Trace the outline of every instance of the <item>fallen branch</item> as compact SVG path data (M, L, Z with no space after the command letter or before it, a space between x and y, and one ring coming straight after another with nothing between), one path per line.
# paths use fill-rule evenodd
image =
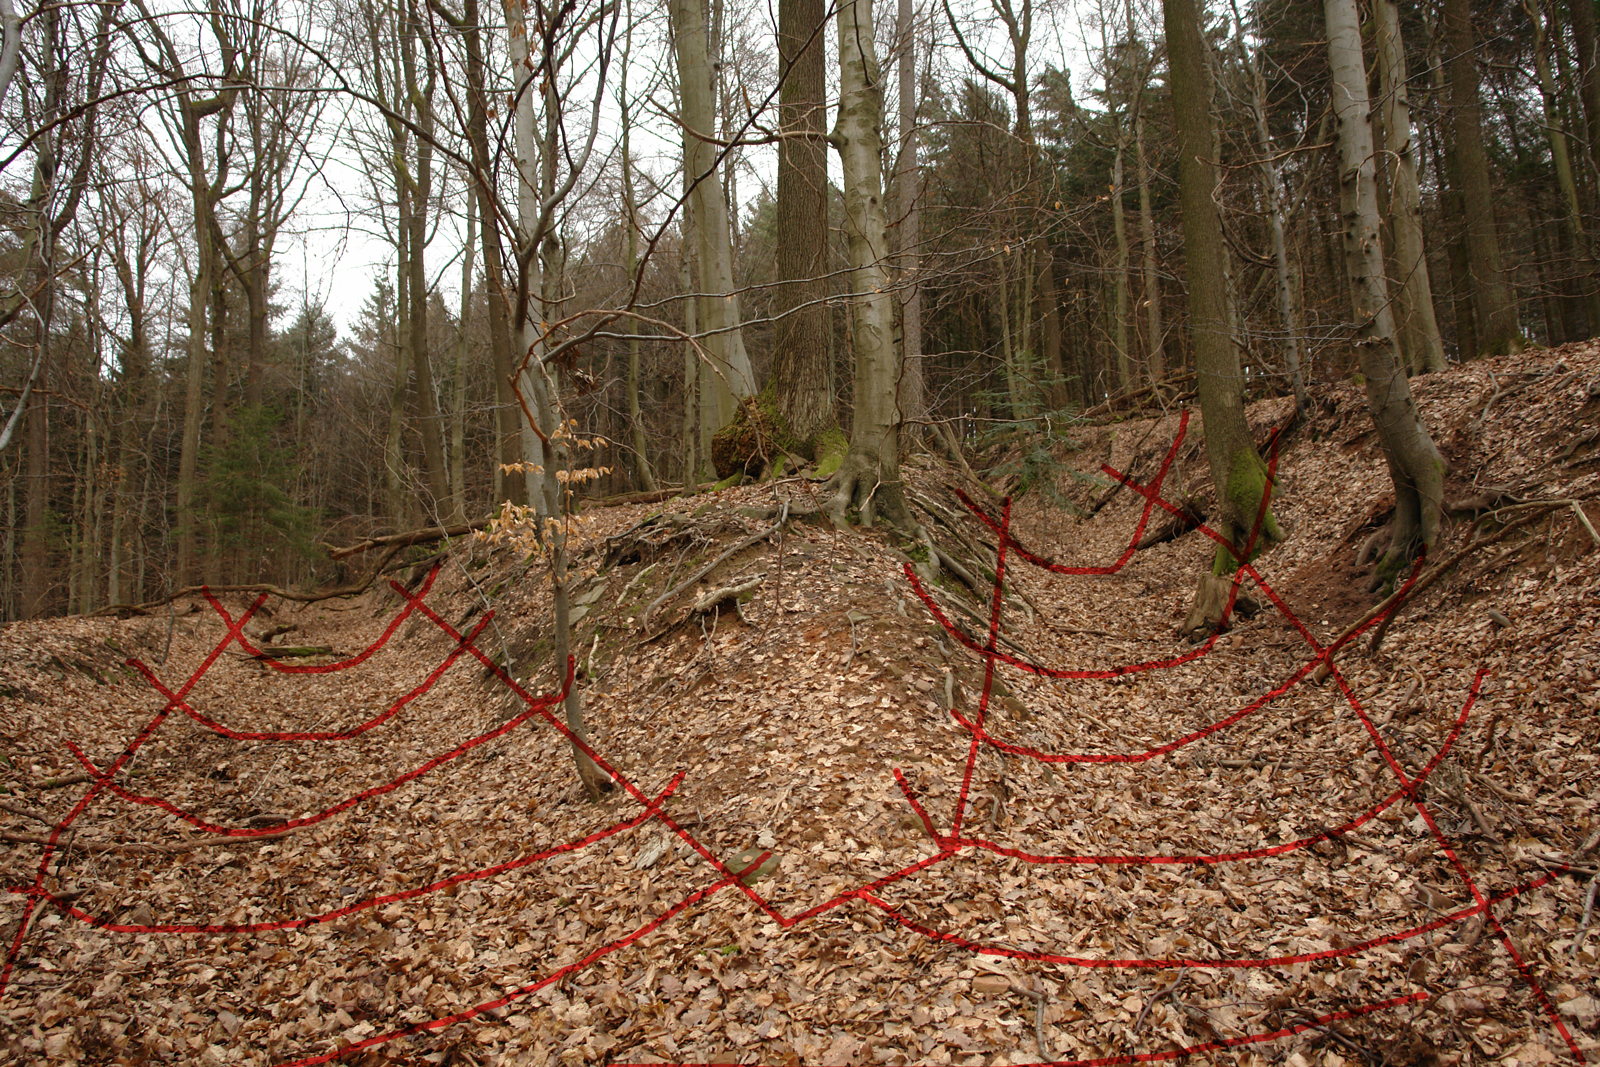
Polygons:
M735 599L755 589L764 581L764 576L757 576L738 584L713 590L700 598L689 609L689 616L710 612L729 599Z
M438 526L426 527L406 532L370 538L352 545L341 547L325 546L329 559L338 560L369 551L375 548L392 547L401 548L462 536L488 527L494 516L489 516L475 522L447 527Z
M1414 583L1402 585L1358 620L1352 623L1327 647L1325 659L1310 676L1314 684L1320 684L1329 676L1333 654L1346 644L1354 634L1385 612L1391 613L1375 630L1369 646L1369 652L1376 652L1393 620L1405 603L1423 592L1470 554L1503 540L1513 530L1538 520L1567 505L1563 502L1540 505L1490 536L1470 542L1429 570Z
M1001 494L990 486L973 471L966 458L960 444L945 422L932 422L935 433L947 453L967 478L978 486L992 499L998 501L1002 499Z
M1195 377L1195 372L1191 371L1111 398L1100 404L1084 410L1080 416L1084 418L1092 418L1111 413L1134 400L1161 388L1174 387Z
M787 520L789 508L786 500L773 526L741 540L678 585L660 595L645 610L641 618L641 626L648 627L649 621L655 611L665 603L702 579L724 561L743 549L769 537L780 529Z
M123 844L75 839L69 847L92 853L109 853L129 855L154 854L167 854L216 845L236 846L269 842L294 833L294 829L248 836L211 835L193 840L160 844ZM0 839L13 843L48 845L52 842L48 836L0 831Z

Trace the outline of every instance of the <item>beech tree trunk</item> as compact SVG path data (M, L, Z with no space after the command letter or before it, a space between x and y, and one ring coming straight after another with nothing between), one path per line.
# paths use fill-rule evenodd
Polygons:
M1450 56L1448 68L1455 150L1455 186L1461 195L1464 218L1467 265L1472 280L1478 354L1488 356L1522 351L1524 342L1512 293L1503 270L1494 210L1494 194L1483 137L1478 72L1469 0L1443 0L1441 7L1446 48Z
M852 503L859 508L863 524L869 525L879 513L901 528L913 526L898 471L899 423L896 394L900 368L893 337L893 303L885 266L888 252L882 186L882 116L881 75L874 52L871 0L845 0L837 13L840 74L840 101L837 121L830 139L841 156L844 186L845 226L849 256L855 373L853 423L848 453L831 483L827 509L839 521Z
M670 0L669 4L683 112L685 170L690 179L697 237L702 326L709 376L702 375L702 430L716 431L733 420L738 400L754 394L754 376L742 337L740 311L733 278L732 249L717 148L710 140L716 131L712 73L704 11L699 0Z
M1434 307L1421 220L1421 203L1410 114L1405 57L1396 0L1375 0L1383 105L1383 122L1386 146L1391 163L1390 222L1394 235L1397 277L1392 280L1402 348L1408 367L1422 373L1445 370L1447 365Z
M772 374L773 399L791 434L802 446L813 447L815 436L836 424L831 363L827 354L832 315L827 305L827 198L828 194L825 83L825 6L822 0L779 0L778 48L780 77L779 124L783 135L779 143L776 202L778 284L774 291L775 329Z
M1355 327L1355 345L1366 387L1369 408L1383 448L1397 497L1390 546L1378 569L1378 580L1389 584L1420 548L1431 549L1438 543L1445 465L1419 415L1410 390L1394 324L1384 270L1384 254L1379 226L1369 97L1355 0L1324 0L1332 83L1332 108L1336 118L1340 155L1340 182L1346 268Z
M1238 565L1237 554L1249 559L1283 536L1269 505L1263 512L1262 499L1268 490L1267 468L1256 449L1245 419L1240 361L1229 320L1224 239L1214 193L1216 181L1209 80L1196 0L1164 0L1163 7L1169 58L1169 77L1176 122L1180 193L1189 293L1189 323L1209 466L1219 504L1218 532L1229 538L1232 546L1218 546L1212 574L1232 576Z

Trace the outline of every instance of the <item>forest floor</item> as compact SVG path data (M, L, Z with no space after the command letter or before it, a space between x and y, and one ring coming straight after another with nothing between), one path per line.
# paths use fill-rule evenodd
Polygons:
M906 476L934 536L972 562L1004 547L1003 597L941 578L922 593L886 533L797 520L747 546L651 614L650 602L737 542L772 526L775 501L816 492L797 479L667 503L596 509L577 538L578 673L594 749L625 785L591 804L538 694L555 689L543 566L509 546L467 541L366 596L305 606L232 597L178 602L171 615L21 623L0 630L0 952L0 1063L831 1064L1217 1063L1530 1065L1600 1059L1600 920L1594 919L1600 786L1600 502L1600 353L1584 344L1414 380L1420 407L1453 467L1452 501L1499 489L1499 513L1453 524L1434 561L1498 534L1406 605L1374 653L1368 631L1336 653L1333 677L1314 682L1321 649L1374 605L1357 549L1383 521L1388 478L1357 386L1326 386L1279 451L1277 514L1289 536L1245 578L1264 610L1196 646L1176 636L1212 547L1200 530L1131 552L1185 488L1203 498L1207 481L1198 412L1061 428L1052 457L1031 442L985 469L1049 476L1005 515L974 486L994 525L965 508L944 462L912 456ZM738 604L691 613L703 592L759 580ZM1293 406L1273 399L1249 408L1261 442ZM271 663L249 653L271 641L329 653ZM1116 491L1090 519L1079 518L1113 486L1105 467L1157 488ZM1514 500L1567 502L1531 521Z

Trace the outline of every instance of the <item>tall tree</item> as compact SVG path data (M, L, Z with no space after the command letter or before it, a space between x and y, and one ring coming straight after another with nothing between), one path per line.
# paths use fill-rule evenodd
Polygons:
M825 83L825 5L823 0L779 0L779 139L776 201L778 282L774 294L775 329L772 372L773 399L793 438L813 450L816 436L836 424L829 340L832 314L827 304L828 194Z
M701 320L710 381L702 377L701 399L702 431L719 429L733 420L737 401L755 393L754 374L744 344L739 301L734 285L732 248L721 171L721 158L716 146L715 101L706 19L701 0L669 0L682 103L684 135L684 165L690 180L697 243Z
M1378 568L1377 579L1390 583L1417 551L1437 545L1442 506L1445 465L1419 415L1411 393L1391 311L1379 223L1369 101L1356 0L1325 0L1328 47L1332 78L1332 108L1337 120L1345 259L1360 368L1365 380L1368 405L1384 451L1396 495L1390 545Z
M1485 356L1521 351L1524 343L1515 301L1503 268L1495 215L1493 187L1484 139L1479 92L1479 77L1470 0L1441 0L1442 28L1449 57L1448 70L1455 154L1454 187L1459 190L1463 206L1466 253L1472 283L1478 355Z
M1422 209L1412 131L1405 56L1397 0L1375 0L1383 106L1382 115L1390 177L1389 215L1394 238L1394 260L1397 274L1393 282L1402 348L1409 366L1417 372L1441 371L1447 366L1435 311L1424 243Z
M1240 359L1229 320L1223 233L1215 193L1217 183L1210 88L1200 14L1195 0L1163 0L1171 92L1176 122L1180 193L1189 295L1189 330L1194 356L1208 461L1221 515L1217 530L1231 543L1218 546L1213 565L1214 576L1232 576L1242 554L1251 556L1284 537L1269 506L1262 508L1268 491L1268 471L1252 439L1244 412Z
M855 375L852 429L848 453L832 481L827 508L838 520L853 503L867 525L879 514L902 528L912 525L898 468L900 418L897 399L900 365L893 338L893 302L886 266L888 261L887 226L882 187L882 82L874 48L871 0L844 0L837 15L840 97L837 119L830 140L841 156L851 295Z
M237 21L220 0L208 0L208 24L216 39L218 69L194 69L143 0L133 0L141 16L139 22L152 36L153 50L147 50L142 41L134 39L148 69L175 84L161 117L180 150L191 206L195 255L189 301L187 359L184 399L184 416L175 499L177 544L173 578L181 586L194 578L197 546L195 504L201 436L206 410L205 379L207 340L219 336L207 311L213 304L220 266L216 240L221 231L216 219L218 205L227 191L231 150L226 134L241 87ZM208 135L215 140L215 152L207 154ZM218 87L208 96L201 91L214 84ZM213 381L214 392L224 385Z

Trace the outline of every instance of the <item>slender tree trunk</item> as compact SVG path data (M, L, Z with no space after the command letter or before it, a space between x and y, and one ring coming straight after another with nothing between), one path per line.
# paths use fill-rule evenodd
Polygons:
M716 131L713 84L704 13L699 0L672 0L669 4L683 107L685 167L692 183L691 197L694 204L699 256L699 280L710 375L702 384L702 409L713 432L733 420L737 400L754 395L754 376L743 342L738 301L734 284L728 216L716 147L708 140Z
M467 136L471 151L484 256L484 272L492 368L496 398L495 421L497 446L493 458L495 499L521 506L527 504L524 478L507 477L501 467L518 462L521 456L520 427L521 416L512 386L513 360L509 313L516 300L505 284L503 250L498 218L494 215L495 194L487 130L489 104L485 84L486 73L481 40L479 0L463 0L463 18L468 94Z
M451 503L452 513L465 519L466 511L465 465L466 384L469 361L469 322L472 306L474 253L477 242L475 205L476 193L469 184L466 203L467 232L462 254L462 276L456 352L452 372L453 392L450 416L451 436L449 452Z
M632 7L630 2L626 16L628 24L620 70L619 104L620 110L622 183L627 241L627 286L633 286L640 270L638 244L640 223L635 196L630 132L632 103L627 94L627 78L632 48ZM644 491L654 491L658 486L649 460L640 399L641 354L639 340L633 336L628 342L628 369L625 388L635 484Z
M838 520L852 503L860 508L863 524L870 524L877 514L906 529L912 525L898 469L899 419L896 394L900 370L893 339L893 306L886 268L888 248L881 180L882 116L881 76L875 56L871 0L844 0L837 13L840 95L838 118L830 139L841 156L851 288L852 332L855 361L854 408L849 452L831 484L828 508Z
M1140 377L1134 370L1129 341L1130 276L1131 258L1123 202L1124 163L1126 135L1119 122L1116 145L1114 150L1110 189L1116 256L1114 271L1114 308L1113 339L1119 389L1125 391L1133 387Z
M561 147L553 136L540 140L534 107L541 99L548 108L555 96L554 41L558 26L535 23L542 36L537 61L530 46L528 18L521 0L504 0L509 56L515 81L514 145L517 188L517 257L520 268L517 330L524 357L518 368L518 408L526 404L522 434L524 475L551 567L555 656L558 675L565 675L571 651L571 624L562 484L557 474L566 468L556 445L556 432L562 421L553 380L544 361L546 346L543 324L532 306L534 295L544 292L538 252L553 232L554 191L544 178L541 163L549 164ZM597 799L611 782L582 748L588 741L580 687L575 680L567 692L564 707L577 774L591 798ZM535 80L543 78L544 94L535 92Z
M1154 214L1152 207L1150 170L1146 158L1144 107L1138 106L1135 113L1134 126L1135 155L1139 189L1143 284L1147 325L1149 373L1152 382L1160 382L1166 375L1165 340Z
M410 289L409 323L411 356L420 433L423 446L424 476L431 499L429 510L447 525L465 522L465 515L453 513L444 446L444 428L433 371L428 332L428 288L426 276L427 215L432 198L432 147L435 119L432 103L437 73L431 49L420 49L425 59L423 80L419 80L416 62L417 40L422 25L415 4L407 4L407 27L402 31L401 54L408 98L417 116L415 168L410 175L401 174L401 181L410 180L410 211L400 219L410 249L405 283Z
M1530 19L1534 32L1533 48L1536 72L1541 92L1546 133L1565 210L1565 222L1569 239L1581 262L1587 266L1589 277L1584 285L1586 313L1590 323L1600 324L1600 292L1594 285L1596 258L1593 245L1584 227L1578 192L1565 133L1559 111L1556 86L1546 49L1549 42L1542 22L1539 0L1523 0L1523 9ZM1588 0L1572 0L1573 7L1580 7Z
M1325 0L1334 115L1338 131L1345 254L1360 365L1366 384L1368 406L1385 453L1397 497L1389 549L1378 568L1378 578L1390 584L1420 546L1426 550L1437 546L1442 506L1445 465L1423 423L1411 395L1390 306L1379 223L1367 80L1355 0Z
M1375 0L1383 102L1383 124L1391 173L1390 222L1394 234L1396 274L1393 285L1403 351L1409 368L1422 373L1444 370L1447 365L1434 307L1422 227L1421 204L1412 131L1404 49L1396 0Z
M1596 15L1595 4L1574 0L1570 5L1574 46L1580 77L1580 93L1591 159L1594 169L1600 172L1600 52L1597 48ZM1591 323L1591 331L1600 331L1600 323Z
M1267 470L1254 445L1244 413L1239 355L1229 323L1224 239L1214 192L1217 183L1208 74L1197 6L1193 0L1163 0L1170 69L1169 77L1176 122L1180 193L1189 291L1189 322L1209 465L1221 513L1218 530L1248 557L1284 537L1269 506L1257 527L1268 485ZM1237 564L1234 552L1219 545L1212 574L1232 576Z
M912 0L897 0L897 34L901 49L898 66L900 149L896 167L899 210L899 251L897 271L899 277L902 332L902 358L899 402L902 419L922 421L927 413L922 346L921 290L917 278L920 236L920 174L918 160L916 42Z
M1448 65L1456 161L1456 183L1462 198L1469 269L1472 277L1479 355L1494 355L1521 351L1523 342L1514 299L1503 269L1494 213L1494 194L1483 137L1477 63L1469 0L1442 0L1443 29L1450 58Z
M49 611L51 573L49 565L51 480L49 459L50 443L47 396L37 395L26 415L25 482L25 522L21 552L21 580L19 614L24 619L43 618ZM50 353L45 350L35 382L35 393L47 394L50 388ZM48 345L47 330L36 320L33 326L35 341L40 346Z
M409 287L407 283L409 268L406 262L408 241L399 244L400 257L397 270L396 305L391 344L394 354L394 376L392 384L385 450L386 492L386 515L397 531L411 527L411 506L413 499L407 483L404 443L404 423L412 364L409 331L405 325L409 320Z

